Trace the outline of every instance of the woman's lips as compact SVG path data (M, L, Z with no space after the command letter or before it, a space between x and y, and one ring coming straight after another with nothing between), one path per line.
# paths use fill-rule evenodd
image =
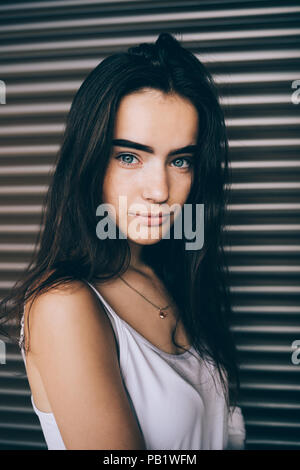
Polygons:
M129 215L136 217L138 217L141 221L143 223L146 225L150 226L151 225L160 225L164 222L166 221L167 217L171 216L169 215L171 214L155 215L144 215L137 213L129 213Z

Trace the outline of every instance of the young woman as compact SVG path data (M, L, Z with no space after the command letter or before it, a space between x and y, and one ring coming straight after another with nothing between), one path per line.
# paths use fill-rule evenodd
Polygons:
M182 449L186 450L244 448L245 428L241 408L236 406L239 387L238 367L235 346L229 327L231 315L222 238L228 177L228 149L223 116L211 76L200 61L171 35L162 32L154 44L142 44L106 58L89 74L74 97L56 167L45 205L38 250L21 284L10 299L15 303L11 312L21 320L20 345L32 394L32 405L39 418L49 449ZM204 242L201 247L186 248L191 226L196 234L204 228ZM200 227L196 211L203 204L204 217ZM182 236L175 235L179 222L182 229ZM117 231L106 230L113 222Z

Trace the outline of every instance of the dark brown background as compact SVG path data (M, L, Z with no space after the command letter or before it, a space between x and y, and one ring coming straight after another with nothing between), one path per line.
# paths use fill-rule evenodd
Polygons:
M42 199L49 183L55 154L61 140L64 124L72 98L87 74L107 55L144 41L155 41L160 31L172 32L207 65L219 87L227 123L233 174L232 196L228 210L229 217L225 235L230 267L235 320L232 326L240 354L242 390L240 404L246 421L247 449L300 449L300 366L292 363L292 342L300 339L300 244L299 240L300 184L300 104L292 104L292 82L300 78L300 6L299 1L146 1L99 1L51 1L30 2L6 1L0 3L0 78L7 86L6 104L0 106L0 296L4 295L20 276L30 257L40 221ZM27 377L15 377L11 372L25 372L20 350L7 343L7 362L0 365L0 449L46 449L39 422L31 406Z

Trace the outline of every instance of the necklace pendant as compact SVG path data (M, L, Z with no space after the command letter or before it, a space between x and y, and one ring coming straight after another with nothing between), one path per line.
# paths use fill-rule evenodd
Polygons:
M164 313L160 308L160 310L159 314L160 318L164 319L167 315L168 314Z

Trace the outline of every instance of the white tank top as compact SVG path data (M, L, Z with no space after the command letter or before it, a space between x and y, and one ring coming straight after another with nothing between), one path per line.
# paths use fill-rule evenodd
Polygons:
M243 415L240 407L235 407L233 414L228 414L224 396L216 369L208 361L203 361L193 347L187 351L178 355L166 353L151 343L124 320L120 318L94 286L86 281L95 292L103 303L115 333L119 350L118 352L121 374L130 404L141 429L148 450L200 450L243 449L246 435ZM53 413L42 412L36 407L31 393L31 401L33 408L39 419L48 450L62 450L66 449ZM23 313L19 345L24 334L24 315ZM26 360L23 348L21 348L22 356L26 367ZM216 385L208 371L213 371ZM191 355L190 351L197 356Z

